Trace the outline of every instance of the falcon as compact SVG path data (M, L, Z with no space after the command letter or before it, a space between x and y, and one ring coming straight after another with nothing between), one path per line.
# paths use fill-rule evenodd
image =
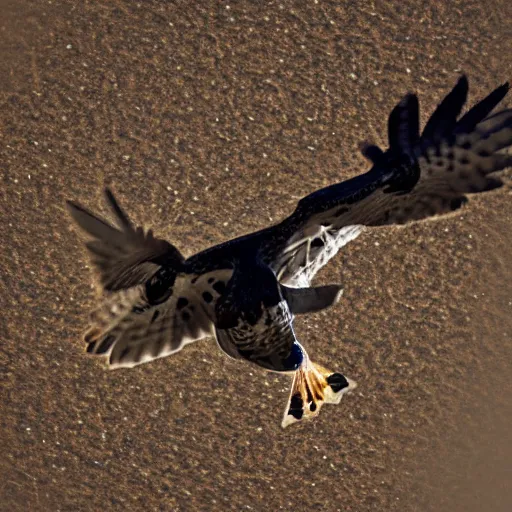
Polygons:
M463 75L448 95L442 100L420 133L418 97L410 92L392 110L388 122L388 147L385 151L375 145L364 145L361 152L372 163L369 172L313 192L299 201L294 212L278 224L215 246L187 258L172 244L133 224L116 200L111 190L106 189L106 197L115 221L115 226L73 202L68 202L69 213L90 238L86 245L98 274L103 293L102 303L91 314L91 325L84 337L88 354L105 357L110 368L128 368L176 353L193 341L212 336L229 357L245 360L273 372L288 372L294 378L281 426L316 417L324 403L339 403L343 394L355 388L355 383L338 372L332 372L312 362L293 331L294 316L320 311L336 303L343 291L339 285L311 286L311 282L319 270L346 244L355 238L367 227L405 224L456 211L467 202L467 196L496 189L503 185L499 172L512 165L512 155L506 151L512 144L512 108L492 113L508 91L508 83L500 86L461 116L468 92L468 79Z

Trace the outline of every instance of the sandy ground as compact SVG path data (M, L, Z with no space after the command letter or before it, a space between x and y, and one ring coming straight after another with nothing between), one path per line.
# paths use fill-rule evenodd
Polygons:
M360 387L337 407L325 407L316 422L283 430L279 427L290 380L227 359L210 340L196 343L174 357L128 371L107 372L101 363L84 356L80 335L94 301L90 270L79 238L65 214L64 199L71 198L102 210L101 189L111 184L133 218L173 241L187 255L213 244L263 226L291 212L301 195L367 169L356 148L363 138L384 142L386 117L393 104L408 90L417 90L428 113L464 70L470 77L473 100L512 76L512 3L504 1L405 2L273 2L105 1L15 1L3 2L0 26L1 311L0 378L0 509L7 511L95 511L99 510L240 511L507 511L512 509L511 279L512 208L509 188L475 199L456 217L399 229L371 230L355 241L319 276L318 282L344 282L346 295L335 309L297 320L297 332L315 360L355 379Z

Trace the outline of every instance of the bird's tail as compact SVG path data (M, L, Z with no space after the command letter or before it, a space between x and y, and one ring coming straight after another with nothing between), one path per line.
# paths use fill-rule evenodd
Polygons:
M356 383L347 378L340 373L334 373L321 366L311 362L306 354L303 364L294 374L292 386L282 423L282 428L305 419L312 419L318 415L323 404L325 403L338 404L345 393L352 390L356 387Z

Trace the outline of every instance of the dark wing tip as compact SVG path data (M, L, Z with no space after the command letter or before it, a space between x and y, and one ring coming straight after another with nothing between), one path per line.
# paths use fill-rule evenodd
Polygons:
M464 72L459 78L454 88L461 88L462 90L466 90L466 93L469 88L469 82L466 74Z
M412 93L407 93L393 109L390 114L388 120L388 136L389 148L392 153L411 156L412 149L419 139L419 102L416 94Z
M448 94L447 97L456 98L460 98L463 104L467 98L469 90L469 82L466 74L462 74L457 81L455 85L452 89Z
M83 228L83 218L89 214L82 206L75 202L71 200L66 200L66 209L69 215L77 225Z
M76 209L82 210L83 208L77 203L71 200L66 200L66 206L69 211L72 211Z
M508 81L506 82L495 89L483 99L476 104L459 119L455 129L455 133L468 133L472 131L478 123L484 120L503 99L507 95L510 86Z
M510 89L510 84L508 81L497 87L494 91L493 90L489 96L493 98L493 99L496 103L497 104L502 101L505 96L506 96Z
M94 238L101 240L111 240L119 231L104 220L100 218L84 207L73 201L67 200L66 204L68 211L72 218L79 227Z
M403 96L403 97L393 110L390 116L390 118L394 111L399 112L401 111L402 115L399 119L403 122L407 120L406 116L410 116L410 115L415 113L416 110L419 110L419 102L417 94L410 92Z
M109 187L105 187L104 189L104 193L109 203L117 204L117 202L112 191Z
M378 146L374 144L367 142L362 142L359 146L360 151L364 157L376 165L381 161L384 155L384 151Z
M65 200L66 208L70 214L74 209L78 209L79 207L79 205L73 201L71 200Z
M82 220L85 216L91 216L91 213L85 208L79 204L71 200L66 200L66 208L71 217L80 225Z
M127 215L124 211L120 206L115 197L112 191L109 187L105 187L104 192L105 195L110 208L112 210L123 229L128 232L133 232L134 230L133 226Z
M451 101L459 102L459 111L455 117L459 115L467 100L469 91L469 83L467 75L463 74L460 77L450 93L446 96L451 99Z
M428 120L423 130L421 137L424 142L429 143L440 139L448 133L454 130L457 125L457 120L461 112L463 107L467 100L469 85L466 75L462 75L452 89L439 104Z
M507 81L506 81L495 89L493 92L494 93L502 94L503 95L502 98L507 94L510 88L510 83Z
M406 106L410 104L411 101L418 101L417 94L415 93L410 92L406 94L405 94L399 104L402 106Z

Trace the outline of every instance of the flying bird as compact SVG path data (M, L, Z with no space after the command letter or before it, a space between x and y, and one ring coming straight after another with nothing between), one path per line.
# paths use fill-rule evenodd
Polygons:
M294 316L318 311L333 305L339 300L342 290L339 285L310 286L315 274L346 244L358 236L365 227L404 224L450 213L463 207L468 195L489 191L504 185L499 172L512 165L512 155L506 151L512 144L512 108L491 113L508 91L508 83L500 86L461 116L468 92L468 79L463 75L430 117L421 133L419 127L419 104L416 94L407 94L392 110L388 123L389 146L385 151L375 145L365 145L361 152L373 164L368 172L314 192L300 200L291 216L275 225L212 247L187 258L172 244L133 224L108 188L105 193L116 224L110 224L74 202L68 202L69 211L76 223L92 238L86 244L104 292L102 302L91 314L91 325L84 337L89 354L106 357L110 368L128 368L176 353L189 343L213 335L221 349L232 358L245 360L271 371L291 373L293 381L282 424L286 426L304 419L316 417L324 403L339 403L342 395L355 388L355 383L341 373L330 371L312 362L293 331Z

